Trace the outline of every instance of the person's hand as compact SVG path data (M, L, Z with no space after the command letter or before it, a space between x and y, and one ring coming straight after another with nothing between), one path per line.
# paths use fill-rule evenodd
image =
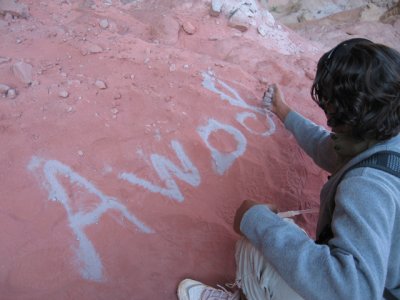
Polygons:
M264 94L262 104L266 109L274 113L283 123L287 115L291 110L291 109L287 104L285 100L284 96L278 84L273 84L268 86L267 90Z
M240 226L242 219L244 215L249 209L255 205L258 205L263 203L259 203L252 200L244 200L240 206L237 210L235 214L233 227L235 232L241 235ZM270 209L276 212L276 207L272 204L263 204L265 205Z

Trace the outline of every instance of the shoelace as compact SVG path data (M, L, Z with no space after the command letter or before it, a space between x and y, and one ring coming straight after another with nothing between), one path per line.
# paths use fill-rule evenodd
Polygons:
M228 291L225 287L221 285L217 285L218 289L212 288L207 288L202 295L201 300L211 300L215 299L224 300L238 300L240 299L239 290L236 291L232 293L233 292ZM240 280L237 280L233 283L227 283L224 285L230 289L239 288L241 287Z
M227 283L224 285L233 290L235 288L241 289L241 281L242 280L238 279L233 283Z
M221 286L217 286L221 289L218 289L210 288L204 291L202 295L201 300L212 300L216 299L221 300L239 300L239 290L234 293L232 293L228 291L223 287Z

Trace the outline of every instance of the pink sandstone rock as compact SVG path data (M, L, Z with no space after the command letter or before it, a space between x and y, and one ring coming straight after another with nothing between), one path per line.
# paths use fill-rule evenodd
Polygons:
M327 48L318 41L310 42L279 23L269 26L265 36L261 36L255 27L240 33L227 26L227 16L209 17L209 0L191 0L192 7L183 6L180 0L128 1L78 1L37 1L20 0L21 5L31 3L31 19L11 21L7 26L0 26L0 54L15 61L22 57L40 71L35 77L41 84L28 87L14 79L9 62L0 64L0 82L12 86L16 100L0 100L0 258L0 299L54 300L137 299L165 300L176 299L176 288L179 281L189 276L211 285L234 281L234 245L238 237L232 229L233 215L243 198L275 203L280 211L318 207L319 192L328 175L314 165L276 117L268 115L261 107L261 99L267 84L280 83L289 105L319 124L326 125L324 114L311 100L309 92L317 60ZM317 215L310 214L294 218L312 237ZM89 41L107 50L98 55L80 55L80 48ZM385 33L377 32L370 39L389 37L400 48L390 24L385 24ZM98 20L106 17L115 24L115 32L99 29ZM196 25L196 35L187 35L179 28L183 20ZM107 81L107 88L101 90L94 84L97 78ZM71 94L66 98L58 97L59 90L65 88ZM16 38L24 39L24 43L16 45ZM48 32L61 32L49 38Z

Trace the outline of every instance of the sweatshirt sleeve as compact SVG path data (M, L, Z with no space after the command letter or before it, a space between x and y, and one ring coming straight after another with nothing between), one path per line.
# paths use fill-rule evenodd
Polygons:
M333 172L336 165L337 157L336 153L333 148L330 136L330 132L326 130L322 127L305 118L297 112L291 111L286 117L284 122L285 126L294 136L300 147L312 158L315 163L323 169L331 173Z
M382 299L391 242L391 233L394 229L395 207L395 193L382 184L381 171L368 169L369 176L363 176L359 175L344 179L338 187L335 200L336 206L333 217L332 228L335 237L329 241L329 245L318 245L311 239L296 225L286 222L263 205L254 206L245 213L241 223L241 231L274 267L286 282L305 299Z

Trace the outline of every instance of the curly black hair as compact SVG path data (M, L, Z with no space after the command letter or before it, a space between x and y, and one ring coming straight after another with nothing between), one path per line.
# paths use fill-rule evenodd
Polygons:
M311 90L311 95L314 101L326 112L328 120L328 126L335 127L342 125L351 128L351 135L356 138L365 139L386 140L400 133L400 53L394 49L384 45L375 43L366 39L356 38L342 42L321 57L318 63L316 75Z

